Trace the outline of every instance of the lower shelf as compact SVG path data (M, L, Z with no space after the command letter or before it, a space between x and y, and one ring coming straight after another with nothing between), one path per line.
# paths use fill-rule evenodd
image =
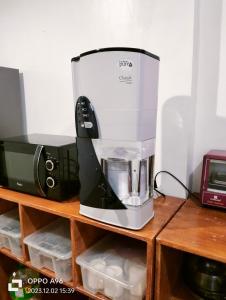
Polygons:
M29 262L24 262L21 260L16 258L11 254L9 250L5 249L0 249L0 280L1 284L0 289L0 300L12 300L7 289L9 279L11 275L18 267L17 262L25 265L34 269ZM81 293L75 289L67 293L65 285L67 284L68 287L72 288L72 283L64 283L64 285L58 284L54 285L55 291L61 289L65 291L65 293L56 293L58 292L50 293L46 292L41 294L40 300L53 300L57 299L62 300L89 300L88 296L83 293ZM53 273L43 269L41 273L39 269L38 271L42 274L51 278L54 278ZM52 286L48 285L43 285L43 288L52 288Z
M180 280L179 280L175 286L171 297L170 300L202 300L202 299L193 294L185 284Z
M25 261L21 258L19 258L12 254L11 251L5 248L0 248L0 253L4 255L13 260L13 262L16 261L32 269L49 278L55 278L54 272L44 268L42 269L38 269L32 266L31 262L29 261ZM83 295L92 299L102 300L106 300L110 299L104 296L105 295L98 294L94 295L94 294L84 289L82 285L80 285L75 287L76 291L82 294L79 298L79 295L77 296L78 298L77 299L86 299L88 298L82 298L82 295ZM43 300L47 300L56 299L57 295L46 294ZM62 284L73 289L74 285L72 281L70 282L65 282ZM72 299L76 300L75 295L63 295L63 296L65 300L70 298L71 297L75 297ZM14 271L12 266L11 268L12 272ZM61 294L61 298L62 300L62 296Z
M33 266L32 265L30 261L26 262L23 264L30 268L35 270L43 275L48 277L51 278L55 278L55 273L49 270L44 268L40 269L38 269ZM65 286L73 288L74 286L72 281L68 282L63 282L63 283Z
M146 300L153 300L154 286L153 288L155 269L155 241L156 237L172 217L180 208L184 203L183 199L173 198L175 197L157 198L154 202L155 217L145 227L138 231L131 230L114 226L109 224L102 223L79 214L79 203L78 199L73 199L69 202L60 203L33 196L20 193L0 188L0 214L4 213L15 207L19 207L19 214L21 237L22 240L44 226L47 225L58 217L66 218L70 222L72 257L72 268L73 280L69 282L63 282L65 286L75 288L77 292L86 296L92 299L100 299L104 300L109 298L99 294L95 295L87 291L83 288L80 267L75 263L75 258L91 246L102 237L109 233L113 233L127 238L136 240L139 243L145 243L146 247L147 261L147 278ZM4 256L12 259L12 272L15 270L16 262L21 263L33 269L50 278L55 278L54 273L46 269L37 269L32 266L26 244L22 244L23 258L15 257L8 249L0 249L0 257ZM0 300L6 299L0 294ZM7 292L7 285L5 285L5 292ZM4 277L8 280L8 274ZM0 261L1 268L2 261Z
M0 253L1 253L18 262L24 264L24 260L23 259L16 256L8 249L6 248L0 248Z
M183 280L184 276L183 263L186 252L185 252L172 248L157 243L157 264L156 287L156 295L155 300L194 300L201 299L192 293L192 292L186 285Z
M49 278L55 278L55 273L49 270L44 268L40 269L35 268L31 263L30 261L25 261L21 258L17 257L11 253L11 251L5 248L1 248L0 250L0 254L1 253L14 260L34 270L43 275L47 276ZM69 287L73 288L74 286L72 281L68 282L63 282L64 285Z

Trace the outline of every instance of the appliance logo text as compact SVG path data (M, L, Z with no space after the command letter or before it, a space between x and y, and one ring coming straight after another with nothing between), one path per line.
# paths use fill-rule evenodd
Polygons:
M130 68L134 65L133 64L130 60L121 60L120 59L119 64L120 69L122 67L126 67Z

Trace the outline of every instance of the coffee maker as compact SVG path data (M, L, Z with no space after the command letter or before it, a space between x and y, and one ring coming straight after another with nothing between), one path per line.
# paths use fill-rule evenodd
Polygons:
M144 50L133 48L103 48L83 53L76 57L72 58L73 89L75 102L75 119L77 136L76 141L78 155L80 186L80 214L104 222L131 229L140 229L154 216L153 205L153 169L155 146L157 103L159 57Z

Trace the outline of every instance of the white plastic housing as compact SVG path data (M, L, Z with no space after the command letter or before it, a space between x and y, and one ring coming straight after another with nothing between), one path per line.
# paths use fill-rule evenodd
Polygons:
M157 100L158 74L159 61L145 54L137 52L121 51L108 51L106 52L99 52L80 57L79 61L72 61L74 99L76 102L79 96L86 96L91 102L94 108L98 124L99 135L100 139L106 139L136 141L142 141L155 138L156 130Z
M118 226L135 230L138 230L144 227L154 216L153 203L153 199L151 198L142 205L138 206L132 206L128 205L126 209L115 209L108 210L110 209L95 208L83 205L80 204L80 212L81 214L99 221L112 224Z

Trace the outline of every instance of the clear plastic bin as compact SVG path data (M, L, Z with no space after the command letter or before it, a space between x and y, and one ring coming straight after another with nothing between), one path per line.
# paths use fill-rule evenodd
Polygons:
M95 293L99 292L114 300L142 300L145 294L146 282L146 248L139 243L121 238L122 237L107 236L90 248L76 258L76 262L81 266L83 285L85 289L95 294Z
M18 208L11 210L8 212L1 215L0 216L0 248L5 248L10 249L13 254L18 257L22 257L21 237L20 228L19 215Z
M72 258L71 245L70 232L69 221L65 219L57 219L57 220L44 227L39 230L28 236L24 239L24 243L28 245L29 252L31 263L33 266L39 269L46 268L54 272L55 272L55 277L64 281L70 281L72 278L72 269L71 256Z

